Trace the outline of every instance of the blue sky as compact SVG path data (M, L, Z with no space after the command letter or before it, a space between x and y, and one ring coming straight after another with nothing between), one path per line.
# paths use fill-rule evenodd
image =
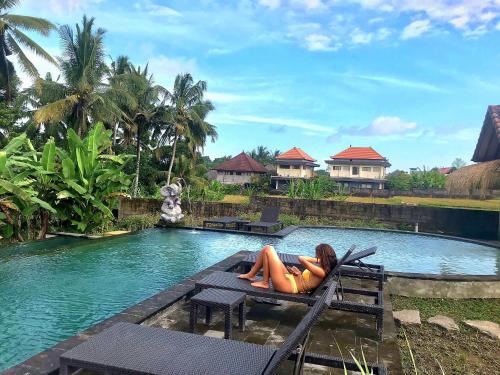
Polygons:
M371 146L389 159L394 169L405 169L416 166L448 166L456 156L470 161L488 104L500 103L500 0L445 1L441 0L202 0L177 1L155 0L25 0L16 12L48 18L58 24L75 24L85 14L96 18L96 24L106 29L106 48L110 56L128 55L136 65L149 64L156 81L170 88L176 73L191 72L195 78L208 81L208 96L217 108L208 120L218 128L219 140L206 146L205 153L213 157L234 154L262 145L283 151L297 145L321 162L349 146ZM36 39L54 55L59 55L59 41L55 33L48 39ZM40 71L57 73L53 67L37 59L36 64Z

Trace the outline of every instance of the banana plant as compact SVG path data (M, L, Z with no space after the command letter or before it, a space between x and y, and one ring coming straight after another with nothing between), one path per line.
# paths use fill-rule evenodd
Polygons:
M111 131L105 129L102 123L97 123L83 140L71 129L67 130L68 150L56 149L61 161L62 181L63 188L57 192L57 198L62 208L62 215L80 232L88 232L94 230L113 217L111 209L118 196L125 195L132 179L122 171L126 159L131 156L120 156L105 154L111 144Z
M48 203L38 197L38 192L35 183L38 171L36 151L34 149L26 134L21 134L10 141L0 152L0 228L1 236L5 238L13 238L20 241L24 240L21 231L22 226L37 209L43 209L55 213L54 208Z

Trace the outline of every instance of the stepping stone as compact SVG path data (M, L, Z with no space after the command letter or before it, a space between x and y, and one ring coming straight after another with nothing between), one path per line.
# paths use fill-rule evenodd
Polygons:
M394 320L398 322L402 325L420 325L421 321L420 317L419 310L401 310L399 311L395 311L393 312L393 316Z
M437 325L447 330L448 331L459 331L459 327L452 318L442 315L437 315L428 319L429 323Z
M489 336L495 339L499 339L500 341L500 326L496 323L488 321L470 320L465 320L464 322L467 326L472 327Z

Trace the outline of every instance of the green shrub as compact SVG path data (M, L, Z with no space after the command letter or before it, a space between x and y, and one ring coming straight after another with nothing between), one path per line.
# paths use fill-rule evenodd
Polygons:
M133 215L117 220L115 227L117 229L123 230L136 231L154 227L158 223L159 219L159 215Z

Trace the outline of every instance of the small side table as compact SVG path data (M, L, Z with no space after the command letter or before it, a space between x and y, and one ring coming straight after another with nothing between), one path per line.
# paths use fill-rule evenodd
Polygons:
M192 297L190 307L190 329L193 333L197 322L198 306L206 306L206 325L210 324L212 315L212 308L219 308L225 313L225 339L230 339L232 331L232 311L237 305L239 309L239 325L240 331L244 331L245 321L245 300L246 294L241 292L223 290L219 289L204 289L204 290Z

